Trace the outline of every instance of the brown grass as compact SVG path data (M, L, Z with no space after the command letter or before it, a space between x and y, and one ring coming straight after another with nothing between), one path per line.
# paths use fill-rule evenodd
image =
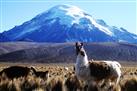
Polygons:
M0 64L0 71L5 68L9 66L16 65L29 66L27 67L33 66L38 71L44 71L48 70L50 75L49 78L50 79L44 79L36 77L32 75L28 75L27 77L22 77L11 80L10 80L4 75L0 76L0 91L110 91L110 89L111 88L107 86L102 88L100 87L94 83L89 83L89 86L86 90L86 84L85 86L84 82L78 80L74 73L73 66L73 64L67 65L69 64L32 64L34 65L26 64L7 64L9 65L4 64ZM119 85L119 86L112 90L111 91L137 91L137 67L129 66L128 65L123 67L122 66L122 71L123 75L121 78ZM65 68L65 66L67 66L69 70L67 71Z

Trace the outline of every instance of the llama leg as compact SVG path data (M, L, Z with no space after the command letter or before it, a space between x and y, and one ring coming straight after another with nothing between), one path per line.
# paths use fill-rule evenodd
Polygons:
M112 80L113 82L113 86L112 84L111 89L112 91L116 91L116 90L118 87L119 82L120 78L120 77L116 78Z
M115 78L115 84L114 89L116 89L118 87L120 79L120 78L119 76L116 80Z
M100 82L99 86L100 88L104 88L105 85L106 87L106 81L104 80Z
M91 82L89 81L87 81L85 82L84 91L88 91L88 89L89 85L87 85Z
M113 85L110 79L104 79L103 84L101 86L102 91L113 91Z
M84 89L84 91L88 91L88 86L89 85L85 84Z
M108 79L106 79L102 80L99 84L99 86L101 89L108 88L108 87L110 84Z
M118 85L120 81L120 77L118 77L116 81L116 85Z
M99 88L96 82L93 81L89 83L88 86L88 90L86 91L99 91Z

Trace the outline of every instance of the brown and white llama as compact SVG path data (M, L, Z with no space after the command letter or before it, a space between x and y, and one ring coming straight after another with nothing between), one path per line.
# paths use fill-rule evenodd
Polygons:
M77 55L75 67L75 73L77 77L81 80L86 81L88 83L90 83L92 81L96 82L97 84L101 81L107 82L112 81L110 82L115 82L116 85L116 87L119 82L121 74L121 69L120 71L121 66L118 62L114 61L89 61L87 56L86 52L83 47L83 43L81 43L77 42L75 46L76 46L76 55Z

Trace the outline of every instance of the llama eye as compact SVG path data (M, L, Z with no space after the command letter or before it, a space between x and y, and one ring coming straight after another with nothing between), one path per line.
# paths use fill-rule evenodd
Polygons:
M84 47L80 46L80 50L81 49Z

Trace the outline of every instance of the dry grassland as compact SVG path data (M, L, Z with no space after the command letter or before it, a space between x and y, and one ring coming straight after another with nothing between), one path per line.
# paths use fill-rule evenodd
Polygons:
M89 83L89 86L91 86L87 89L84 88L86 87L84 83L84 82L78 80L76 76L75 75L74 68L74 64L30 64L12 63L0 63L0 71L10 66L17 65L30 67L32 66L38 71L49 71L49 78L47 79L36 77L32 75L27 75L29 76L25 77L16 78L12 80L8 79L5 75L0 76L0 91L88 91L86 90L90 91L137 91L137 65L126 65L122 66L122 76L120 80L119 86L112 90L112 89L110 90L110 87L106 87L108 86L102 88L93 83Z

